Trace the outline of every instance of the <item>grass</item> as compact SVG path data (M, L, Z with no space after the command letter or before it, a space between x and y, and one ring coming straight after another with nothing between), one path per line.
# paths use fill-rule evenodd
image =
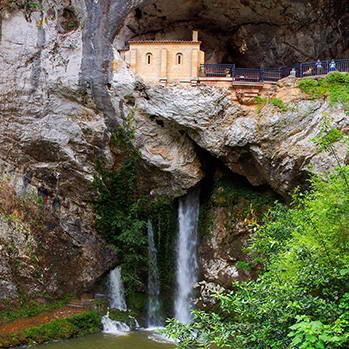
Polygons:
M288 109L286 105L281 99L277 98L272 98L270 101L271 104L279 109L280 111L285 112L288 110Z
M344 108L347 113L349 112L349 74L347 73L334 72L329 74L325 78L317 79L310 79L310 78L301 80L298 85L302 92L306 93L313 99L325 98L329 98L330 103L334 105L338 103L342 104Z
M286 112L288 111L288 107L287 106L281 99L277 98L267 98L258 96L255 98L255 102L257 105L257 112L260 113L263 107L268 104L272 105L277 108L282 112Z
M6 305L4 310L0 311L0 325L8 322L23 318L27 318L35 316L39 314L57 309L62 307L69 303L71 296L64 297L66 298L52 302L48 300L44 302L22 300L19 304L15 305L10 304Z
M6 348L24 345L39 344L58 339L63 339L87 335L99 332L101 329L101 317L96 311L89 311L70 317L70 318L55 320L43 325L37 326L23 330L19 333L13 333L5 335L0 335L0 348Z

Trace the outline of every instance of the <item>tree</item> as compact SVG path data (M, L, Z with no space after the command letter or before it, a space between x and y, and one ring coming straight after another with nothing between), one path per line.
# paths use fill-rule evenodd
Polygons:
M173 320L169 322L166 333L179 339L182 347L215 345L243 349L318 348L347 348L349 343L349 318L348 305L349 283L349 198L345 179L349 174L349 165L322 177L314 176L311 181L311 190L306 193L297 193L289 209L277 207L266 216L265 226L260 227L249 248L251 254L259 257L264 264L264 270L255 281L236 283L232 292L215 295L220 303L219 309L214 313L209 314L202 311L196 311L193 323L188 326L184 326Z

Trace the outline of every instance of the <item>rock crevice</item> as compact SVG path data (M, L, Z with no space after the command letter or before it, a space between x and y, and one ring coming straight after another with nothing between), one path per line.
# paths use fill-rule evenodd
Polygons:
M91 203L96 194L93 185L97 160L103 158L110 169L117 164L109 145L114 126L130 119L135 131L135 145L142 155L144 172L149 191L178 198L200 182L205 176L198 149L202 149L221 161L230 171L246 177L254 186L266 184L285 197L308 175L309 171L323 171L336 165L335 160L326 153L320 153L311 140L320 131L323 114L333 117L333 126L348 129L348 119L340 105L332 106L325 101L312 101L299 94L294 81L281 82L273 93L287 103L287 112L267 104L259 113L254 107L243 106L232 98L231 91L214 87L147 86L131 72L113 48L133 36L142 37L143 30L149 25L159 29L154 38L168 37L181 38L179 34L188 35L187 31L170 30L169 23L190 18L193 13L202 22L194 22L200 26L207 25L208 31L203 31L203 41L224 28L226 35L218 37L225 46L233 45L239 54L233 57L237 63L240 55L250 64L261 63L261 55L252 56L252 52L261 52L265 57L262 63L269 64L273 61L287 64L289 59L302 61L305 57L279 45L283 40L313 56L325 55L329 52L340 56L345 53L346 17L335 10L327 14L341 21L342 38L336 31L328 42L329 32L319 33L318 26L322 28L325 18L320 18L318 23L310 21L297 31L293 30L294 22L303 23L305 4L283 0L280 6L271 0L269 9L264 1L228 1L217 7L211 0L180 2L129 0L90 0L64 1L44 0L42 9L31 11L30 18L20 11L9 12L1 7L0 79L0 175L9 179L19 195L32 192L42 195L48 208L57 215L56 229L49 229L49 235L40 237L43 247L59 239L60 234L66 239L63 244L77 253L78 259L68 259L79 275L69 287L80 289L88 288L117 262L116 256L106 245L96 231L94 214ZM12 296L19 285L11 281L14 273L8 263L15 258L8 255L10 239L1 239L0 277L4 298ZM217 51L212 50L216 43L207 39L209 58L215 61L229 56L229 52L220 44ZM77 20L71 30L62 32L62 16L66 7L75 13ZM65 257L63 252L52 263L57 267L51 283L57 288L64 284L58 267ZM7 225L1 222L2 235L15 237L22 232ZM341 161L347 161L347 150L338 144L336 148ZM274 21L282 10L290 14L283 19L288 23ZM312 16L319 7L319 2L310 2ZM228 17L221 16L227 7L236 9ZM248 53L240 52L249 36ZM274 25L260 25L261 16ZM29 282L23 289L40 287ZM31 273L29 264L24 266L25 272ZM326 41L326 45L320 50L318 44ZM127 31L131 25L134 32L131 36ZM309 43L309 36L314 37L314 43ZM37 241L33 235L27 241ZM266 37L271 44L266 46Z

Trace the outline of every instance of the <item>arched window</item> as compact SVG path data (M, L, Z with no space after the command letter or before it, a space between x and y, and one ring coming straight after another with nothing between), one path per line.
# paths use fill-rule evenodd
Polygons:
M183 64L183 54L181 53L177 53L176 58L176 64L180 65Z
M146 64L150 65L152 62L152 53L147 53L146 56Z

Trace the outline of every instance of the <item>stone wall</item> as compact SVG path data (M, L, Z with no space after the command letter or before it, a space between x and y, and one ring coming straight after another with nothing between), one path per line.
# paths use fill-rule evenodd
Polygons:
M349 17L349 3L344 0L319 0L302 1L280 0L164 0L148 1L145 6L135 11L127 18L120 34L116 41L116 46L121 48L125 41L131 39L187 39L189 30L193 28L200 30L200 39L203 43L202 48L206 53L208 63L234 63L241 67L257 67L286 66L319 58L323 59L348 57Z
M161 80L172 82L184 80L189 81L198 77L199 73L200 65L204 63L204 53L200 49L200 43L191 42L165 43L158 42L136 43L130 42L130 50L126 52L125 57L131 68L137 75L147 82L158 82ZM179 53L181 56L181 64L178 64L177 57ZM147 56L150 55L149 62Z

